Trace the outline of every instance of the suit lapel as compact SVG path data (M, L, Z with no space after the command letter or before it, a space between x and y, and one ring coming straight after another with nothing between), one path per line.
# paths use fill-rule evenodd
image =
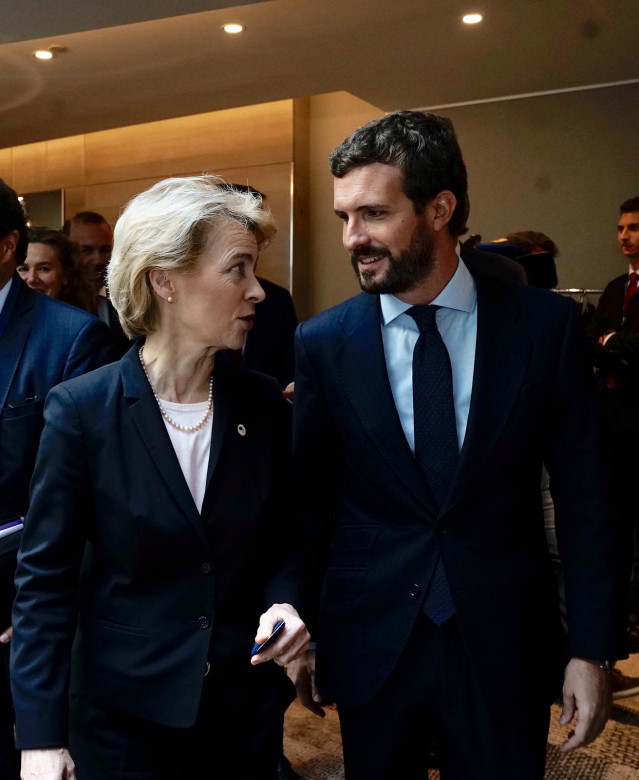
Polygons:
M481 466L495 445L501 434L520 389L528 363L531 346L529 338L516 324L518 314L516 306L507 296L507 292L484 276L476 276L478 304L477 339L471 401L466 432L455 477L443 510L447 511L473 484L481 472Z
M419 504L422 515L425 509L434 522L436 511L430 497L429 492L403 432L388 378L381 333L379 301L378 297L362 294L355 299L342 324L345 331L345 338L336 354L337 368L342 385L359 421L386 464Z
M161 477L184 514L202 540L206 543L206 539L201 518L183 474L153 393L139 361L137 349L132 349L124 355L120 362L120 368L125 396L129 402L132 419L148 452L155 464Z
M21 359L24 348L31 332L34 307L34 295L40 294L29 291L21 280L15 275L12 281L12 285L2 311L3 317L6 317L6 325L0 338L0 410L4 407L10 387Z
M214 369L214 383L213 390L214 398L212 439L207 471L207 491L212 476L218 463L228 423L231 398L227 365L222 363Z

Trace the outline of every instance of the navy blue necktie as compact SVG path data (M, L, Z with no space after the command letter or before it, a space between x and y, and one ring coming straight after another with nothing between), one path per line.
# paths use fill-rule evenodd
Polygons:
M436 325L436 312L439 307L431 304L411 307L407 312L417 323L420 333L413 354L413 401L414 415L415 457L429 487L438 509L443 505L450 488L457 464L459 454L453 393L452 370L448 352ZM455 610L441 558L438 552L436 565L426 593L423 609L431 620L437 625L441 625L453 615Z

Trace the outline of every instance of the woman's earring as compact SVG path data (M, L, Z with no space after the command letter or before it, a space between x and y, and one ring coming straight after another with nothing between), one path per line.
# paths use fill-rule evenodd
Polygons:
M170 296L169 295L167 299L168 303L173 303L173 298Z

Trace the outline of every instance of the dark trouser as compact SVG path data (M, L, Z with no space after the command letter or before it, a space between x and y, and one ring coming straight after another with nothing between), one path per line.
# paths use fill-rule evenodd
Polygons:
M613 491L618 519L619 544L623 558L624 571L628 573L630 583L630 613L639 614L639 515L636 503L636 483L639 472L639 448L637 444L639 433L631 427L625 417L635 415L634 409L629 412L624 405L619 402L613 391L604 391L600 399L606 447L605 458L610 470Z
M509 711L488 707L475 679L454 617L439 629L424 615L419 618L415 630L397 666L381 690L369 704L359 708L339 708L344 748L346 780L427 780L429 755L434 746L443 780L542 780L544 773L546 744L549 724L549 707L529 700L519 702L517 708ZM505 678L493 680L496 686L508 686L509 680Z
M14 728L14 713L9 681L9 662L10 644L0 644L0 780L19 780L19 773L20 753L15 749ZM15 593L13 582L15 572L17 548L19 544L20 533L0 539L0 633L8 628L11 623L11 607ZM5 518L0 518L0 522L5 522Z
M71 695L69 749L76 766L78 780L168 780L230 778L237 780L274 780L281 751L284 713L291 699L287 686L285 692L271 687L252 698L251 706L238 711L231 706L220 706L219 697L208 677L205 682L201 705L195 725L186 729L176 729L134 717L120 710L105 708L77 694Z
M20 753L15 749L14 730L14 715L9 683L8 662L10 645L0 645L0 779L5 780L19 780L19 765ZM1 631L8 627L3 625Z

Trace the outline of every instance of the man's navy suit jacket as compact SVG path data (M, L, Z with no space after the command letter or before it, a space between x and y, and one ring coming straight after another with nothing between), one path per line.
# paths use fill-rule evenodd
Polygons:
M604 389L604 399L608 413L613 415L620 427L636 435L639 430L639 343L639 294L635 294L630 302L626 318L623 317L624 304L628 274L626 273L612 280L606 287L600 298L595 315L588 326L588 335L591 341L593 362L595 366L601 370L602 377L613 374L615 378L615 387L612 393ZM598 338L610 331L616 332L606 340L605 345L598 344Z
M16 273L1 315L5 326L0 338L0 522L25 514L28 508L28 493L43 423L44 398L52 387L63 381L103 365L111 360L111 337L107 327L96 318L79 309L56 301L27 287ZM15 555L19 540L19 533L0 541L0 568L3 580L0 590L0 621L3 629L9 625Z
M265 299L257 305L254 326L247 334L242 360L243 367L262 372L276 378L283 389L294 377L294 338L297 321L294 305L290 293L284 288L263 278L257 277L266 294Z
M385 366L378 297L363 293L299 326L296 341L296 396L294 408L294 447L307 514L308 547L314 554L321 594L314 636L318 644L318 680L321 691L344 706L359 706L369 702L391 674L415 625L439 550L450 586L462 637L488 701L497 706L527 706L526 701L549 704L558 692L563 658L557 592L546 545L540 491L541 465L547 464L556 509L559 550L564 564L569 626L567 655L598 659L625 657L624 590L611 533L612 519L598 459L601 451L589 373L576 306L557 294L507 283L473 271L477 286L478 328L472 395L466 435L450 494L438 513L401 428Z
M273 378L222 363L215 366L213 427L207 486L201 514L194 503L151 388L140 363L136 344L120 361L61 385L50 393L45 410L45 425L33 479L31 507L27 516L16 576L18 591L13 615L12 680L19 748L66 744L69 674L75 690L103 706L117 708L141 718L180 728L194 724L209 660L218 702L230 688L230 708L241 709L266 685L290 689L279 667L269 664L251 667L250 654L261 613L273 603L299 604L296 560L285 552L291 543L290 410ZM80 604L73 655L70 649Z

